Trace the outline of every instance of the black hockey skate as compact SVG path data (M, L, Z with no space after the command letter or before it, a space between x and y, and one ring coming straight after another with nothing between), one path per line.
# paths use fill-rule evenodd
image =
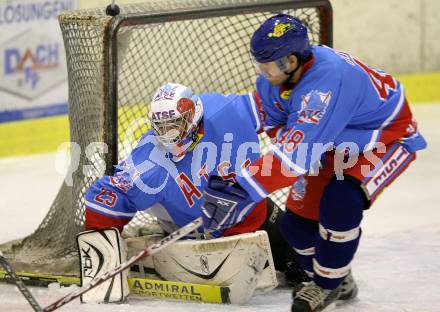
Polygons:
M357 286L350 271L346 277L338 288L331 290L321 288L313 282L303 283L294 288L293 293L293 302L291 312L317 312L321 311L333 302L341 303L346 302L356 297L358 292Z
M351 270L338 288L339 290L339 295L337 299L337 301L342 301L340 302L347 301L353 299L357 296L358 292L358 288L356 283L352 275Z
M332 303L336 301L339 295L339 288L332 290L322 288L314 283L314 280L305 284L300 290L296 292L293 302L291 310L293 312L317 312L321 311L325 308Z
M290 260L286 263L286 267L284 272L286 280L289 285L290 286L295 288L299 285L302 285L302 283L311 281L311 279L300 266L298 262L294 259L288 259Z

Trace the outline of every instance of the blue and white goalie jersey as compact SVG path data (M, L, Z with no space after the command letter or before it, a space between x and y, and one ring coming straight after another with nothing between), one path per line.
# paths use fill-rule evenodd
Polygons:
M204 115L197 136L198 143L179 162L174 162L171 156L158 141L152 130L147 132L140 140L129 156L117 166L113 176L105 176L96 181L86 193L86 228L104 228L113 226L121 229L137 212L146 210L157 217L162 224L172 224L179 227L184 225L201 215L202 192L209 175L218 175L230 180L245 166L249 165L259 157L260 153L257 133L262 127L256 105L251 95L223 95L211 93L200 95L204 110Z

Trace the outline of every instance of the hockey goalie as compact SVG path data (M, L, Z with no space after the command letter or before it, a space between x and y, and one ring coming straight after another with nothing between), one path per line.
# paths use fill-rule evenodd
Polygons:
M146 211L155 217L165 235L199 217L203 217L203 226L196 232L159 253L142 261L120 275L83 295L82 302L122 302L128 297L127 273L132 276L230 287L230 303L244 303L255 293L268 291L277 286L276 270L283 272L293 285L308 279L297 266L291 252L278 232L277 221L283 212L269 198L257 204L251 202L244 191L235 185L236 173L260 157L258 134L262 127L260 111L251 94L243 95L225 95L210 93L195 95L190 88L179 84L169 83L158 89L152 100L148 118L152 129L145 133L129 156L118 165L113 175L100 177L86 192L86 231L78 234L78 244L80 253L82 285L86 284L100 273L112 268L159 238L155 235L136 237L122 238L121 234L133 237L133 233L123 232L124 226L140 211ZM230 193L230 200L219 203L215 193L220 191Z

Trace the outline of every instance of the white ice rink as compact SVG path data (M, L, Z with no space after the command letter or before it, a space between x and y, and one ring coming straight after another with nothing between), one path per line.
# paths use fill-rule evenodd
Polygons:
M358 252L353 263L353 272L360 289L358 298L351 304L335 307L333 311L344 312L429 312L440 311L440 164L440 105L416 105L413 109L421 131L428 141L428 149L418 154L418 159L389 189L384 192L373 207L365 213L363 225L363 235ZM57 192L63 178L55 169L55 154L7 159L0 159L0 242L20 237L33 231L40 223ZM152 300L130 300L130 304L118 305L81 305L77 300L60 309L60 311L150 312L177 311L247 312L254 311L274 312L279 311L290 311L290 290L282 289L254 298L246 306L227 306ZM0 311L16 312L33 311L13 285L0 284ZM60 288L52 284L49 290L42 288L32 288L33 293L42 305L47 305L73 288Z

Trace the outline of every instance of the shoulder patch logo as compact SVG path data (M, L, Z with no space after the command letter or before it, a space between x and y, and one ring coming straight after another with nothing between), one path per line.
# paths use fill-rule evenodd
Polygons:
M298 123L306 123L319 124L321 118L325 115L326 111L331 99L332 93L329 91L325 93L314 90L307 94L302 96L301 109L298 113Z
M125 162L124 162L120 165L116 166L117 169L121 169L118 171L114 174L115 175L110 177L110 183L126 193L133 187L134 183L135 180L140 177L140 173L135 167L131 167Z
M281 37L288 31L294 28L294 25L290 24L284 24L283 23L275 25L273 32L268 34L268 37Z

